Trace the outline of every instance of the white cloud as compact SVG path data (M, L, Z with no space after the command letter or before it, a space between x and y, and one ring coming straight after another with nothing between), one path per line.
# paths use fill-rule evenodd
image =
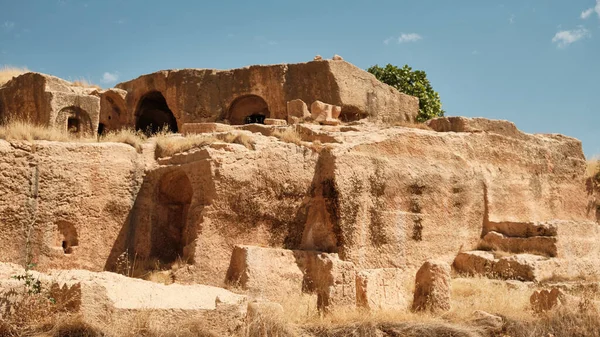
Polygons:
M15 26L15 23L10 21L6 21L2 24L2 28L3 28L7 31L8 31L12 30Z
M386 45L387 45L395 39L394 37L390 37L388 38L387 38L382 42Z
M590 36L590 34L588 30L580 26L579 28L571 30L565 30L557 32L551 41L557 44L559 48L564 48L575 42Z
M514 14L511 14L510 18L509 16L509 23L512 24L513 24L515 19L515 15Z
M414 33L402 33L398 39L398 43L416 42L417 41L421 40L422 38L423 37L418 34Z
M103 75L102 79L101 81L106 84L115 83L119 79L119 75L116 71L115 73L105 72Z
M596 5L593 7L585 10L581 13L581 17L582 19L586 19L593 15L595 12L600 19L600 0L596 0Z

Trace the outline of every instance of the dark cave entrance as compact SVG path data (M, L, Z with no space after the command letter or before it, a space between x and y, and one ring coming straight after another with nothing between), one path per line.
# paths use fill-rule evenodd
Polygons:
M186 252L185 247L193 241L194 233L188 229L187 223L188 213L193 194L193 190L189 179L186 173L181 170L166 173L161 179L158 186L151 238L151 257L157 259L163 264L171 264L179 259L183 260L187 263L193 261L193 252Z
M232 125L238 125L255 123L264 124L264 120L270 116L268 106L265 100L259 96L255 95L246 95L248 96L243 96L234 100L228 112L228 119Z
M166 129L171 132L178 132L177 122L164 97L160 92L156 91L147 94L141 99L136 114L136 130L141 131L150 136Z

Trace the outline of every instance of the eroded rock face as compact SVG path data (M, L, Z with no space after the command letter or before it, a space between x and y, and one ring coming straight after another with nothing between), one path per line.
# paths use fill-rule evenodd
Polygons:
M53 76L30 72L19 76L6 83L0 90L0 121L15 119L29 122L33 124L58 128L79 135L91 136L96 134L98 130L101 100L100 94L96 89L77 87L68 82Z
M0 217L3 229L0 248L4 261L23 262L23 226L31 219L35 168L39 166L38 219L32 231L40 268L78 268L119 271L120 260L159 261L163 267L184 266L176 274L179 282L221 285L229 267L233 247L240 244L337 254L341 261L353 263L356 272L366 269L395 268L415 272L423 261L434 258L451 264L459 250L476 249L483 235L495 232L513 241L524 240L519 248L530 254L530 239L551 241L552 255L493 259L482 262L464 262L471 271L491 268L512 278L529 280L573 273L574 269L591 276L597 268L599 228L587 211L588 201L583 175L585 162L579 141L567 137L506 132L510 127L488 128L480 132L439 132L399 127L381 128L365 122L347 126L324 126L305 124L291 127L298 131L299 144L286 143L269 136L284 127L253 124L238 127L209 124L210 128L249 139L249 144L218 142L164 158L154 152L152 140L143 146L142 154L124 144L35 143L0 142L2 177L0 183ZM60 233L61 239L44 249L49 233ZM496 121L485 124L503 126L503 122ZM473 127L486 123L476 120Z
M193 123L227 121L232 124L243 124L257 121L261 123L263 118L288 119L287 102L298 99L308 103L318 100L341 107L341 121L350 121L370 117L376 120L389 122L402 121L414 121L418 111L418 99L401 93L395 89L378 81L373 75L344 61L319 59L313 62L294 64L262 66L255 66L225 71L190 69L161 71L119 84L117 87L127 91L126 103L128 112L127 125L133 127L138 123L145 102L162 113L172 115L178 128L185 123ZM160 101L165 103L160 105L153 104Z
M412 306L412 310L417 311L427 311L440 312L450 310L451 289L450 266L442 262L430 261L426 261L416 274L415 283L414 297Z
M389 268L385 269L369 269L358 271L356 280L357 288L357 305L372 310L404 310L408 308L409 301L406 297L407 292L406 287L408 273L402 269L394 268Z

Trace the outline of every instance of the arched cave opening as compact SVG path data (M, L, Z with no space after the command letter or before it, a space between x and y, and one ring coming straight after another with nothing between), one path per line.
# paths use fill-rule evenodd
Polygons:
M93 130L92 127L91 119L88 113L82 109L78 107L70 106L72 107L67 107L60 110L57 116L56 121L56 125L62 125L69 133L80 136L84 134L92 135Z
M240 97L233 101L228 111L228 118L231 124L236 125L255 123L264 124L264 120L270 116L268 106L265 100L259 96L255 95L249 95Z
M194 241L195 237L193 231L189 228L187 223L188 213L193 194L192 186L186 173L180 170L167 173L161 178L157 188L155 203L156 201L151 237L151 257L159 260L161 264L169 265L180 259L188 263L193 262L193 249L185 249L189 244Z
M177 122L172 112L169 108L165 99L161 92L155 91L147 94L141 99L136 114L136 130L141 131L149 135L154 134L166 128L171 132L178 132Z
M79 244L78 239L78 235L77 231L75 227L72 223L64 221L56 223L55 234L55 245L57 248L61 248L64 254L67 255L73 254L75 250Z

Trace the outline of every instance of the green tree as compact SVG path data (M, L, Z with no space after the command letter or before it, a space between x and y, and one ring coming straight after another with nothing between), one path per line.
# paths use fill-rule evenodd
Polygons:
M432 118L443 116L445 112L442 108L442 104L438 93L434 91L424 71L418 70L414 70L406 64L402 68L389 64L382 68L377 65L370 67L367 71L374 75L380 81L387 84L408 95L419 97L419 113L417 116L417 122L424 122Z

